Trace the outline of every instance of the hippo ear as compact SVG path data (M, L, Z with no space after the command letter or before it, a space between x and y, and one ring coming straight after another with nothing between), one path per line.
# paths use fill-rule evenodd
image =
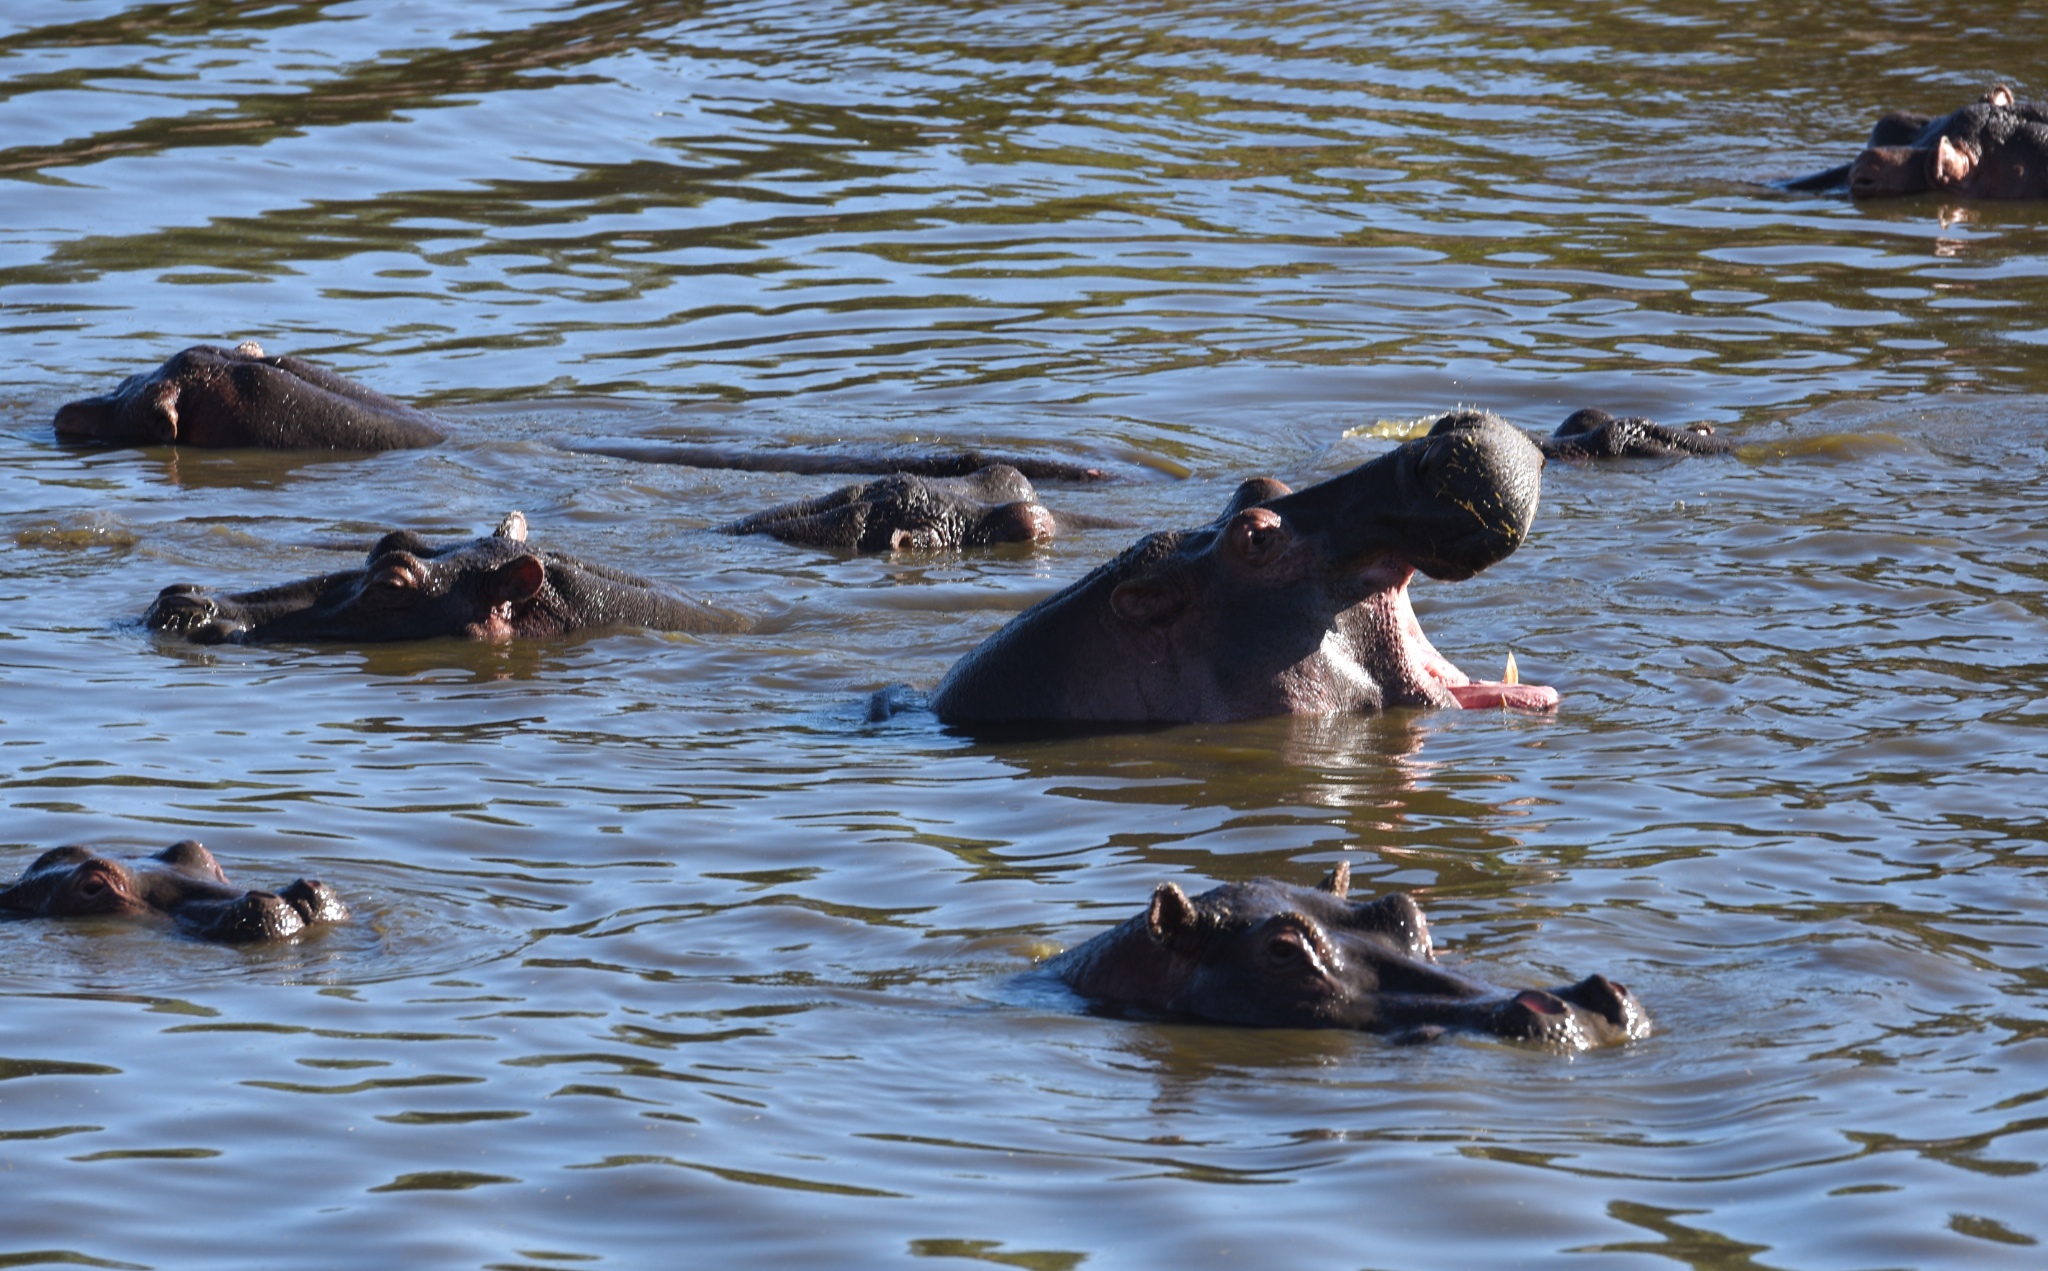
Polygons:
M1942 187L1954 187L1968 178L1976 163L1976 157L1965 147L1953 144L1947 136L1939 138L1934 171L1935 185Z
M1148 931L1154 943L1178 952L1186 946L1198 929L1200 918L1193 904L1181 889L1173 883L1162 883L1155 889L1147 914Z
M517 556L494 569L487 579L486 590L495 603L516 603L529 600L539 593L546 580L545 566L537 556L528 553Z
M200 874L223 883L227 881L221 868L214 857L202 844L195 840L183 840L155 854L155 858L187 874Z
M1137 626L1159 626L1172 621L1185 609L1188 599L1185 589L1174 580L1147 578L1129 580L1118 585L1112 592L1110 599L1112 609L1122 620Z
M515 509L507 512L493 532L493 537L504 538L517 542L527 542L529 526L524 513Z
M1340 898L1347 897L1350 884L1350 866L1348 860L1339 862L1320 882L1317 889Z
M1995 85L1983 95L1982 101L1986 104L1996 107L2009 108L2014 105L2015 97L2012 89L2006 84L2000 83Z
M160 444L171 444L177 440L179 420L177 405L181 389L175 380L166 380L155 386L146 403L142 427L145 434Z

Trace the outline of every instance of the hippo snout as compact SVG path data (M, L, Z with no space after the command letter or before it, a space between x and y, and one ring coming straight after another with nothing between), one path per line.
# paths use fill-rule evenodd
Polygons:
M1647 1035L1648 1017L1625 986L1596 974L1572 985L1552 990L1523 990L1494 1008L1489 1030L1502 1037L1572 1050Z
M144 626L156 630L181 633L194 642L207 644L227 642L241 632L242 624L226 617L217 602L193 584L175 584L162 590L144 617Z
M110 412L104 398L96 398L70 402L60 406L54 417L54 430L58 437L75 439L97 439L101 434L102 422Z

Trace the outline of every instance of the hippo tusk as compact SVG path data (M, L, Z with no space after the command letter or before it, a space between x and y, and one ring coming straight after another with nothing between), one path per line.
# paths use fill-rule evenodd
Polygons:
M1501 682L1505 685L1519 685L1519 679L1518 668L1511 650L1507 654L1506 662Z

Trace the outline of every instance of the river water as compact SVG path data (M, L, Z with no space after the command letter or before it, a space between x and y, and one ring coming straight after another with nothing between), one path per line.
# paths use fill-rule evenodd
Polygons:
M0 20L0 874L63 842L136 852L197 836L251 886L321 876L353 903L355 922L281 949L214 948L145 924L0 922L0 1265L577 1267L722 1264L1076 1267L2038 1267L2048 1255L2048 574L2038 477L2048 459L2048 210L1787 197L1766 183L1846 160L1885 109L1949 110L2000 78L2041 96L2045 14L1925 5L1702 0L1323 3L160 3L12 0ZM1555 718L1445 712L1194 727L1073 740L976 742L916 715L867 724L862 698L889 680L925 684L1009 616L1123 547L1132 531L1088 531L1035 550L854 560L705 529L834 479L707 472L564 452L565 440L974 445L1107 462L1144 479L1046 494L1050 505L1164 526L1206 521L1244 475L1319 480L1460 402L1546 430L1580 404L1717 427L1741 448L1723 461L1551 467L1530 542L1477 580L1416 588L1435 643L1478 676L1505 658L1564 695ZM1347 858L1360 895L1416 891L1448 963L1514 985L1603 972L1632 986L1658 1025L1642 1043L1572 1057L1472 1039L1398 1048L1361 1034L1241 1031L1093 1014L1031 963L1137 910L1156 883L1315 877ZM145 634L134 619L167 582L248 587L343 565L341 545L393 527L467 536L518 507L547 543L657 576L756 620L747 635L606 634L525 646L193 647ZM444 447L355 459L57 447L50 412L190 343L247 340L314 358L449 419Z

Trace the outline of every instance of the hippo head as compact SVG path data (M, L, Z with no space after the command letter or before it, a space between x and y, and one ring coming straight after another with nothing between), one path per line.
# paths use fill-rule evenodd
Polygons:
M1039 503L1030 481L1014 466L994 463L957 479L898 472L803 501L782 505L719 527L724 532L736 534L765 533L787 542L859 552L928 551L1047 540L1058 532L1053 515Z
M1560 988L1509 990L1455 972L1435 962L1426 920L1413 898L1398 892L1367 903L1348 900L1349 867L1341 865L1315 889L1264 879L1228 884L1191 899L1170 882L1157 888L1145 913L1048 964L1082 994L1237 1025L1265 1027L1337 1027L1420 1039L1454 1028L1558 1048L1578 1049L1647 1035L1648 1018L1626 987L1597 975Z
M152 371L127 377L113 392L64 404L56 413L53 426L59 438L119 445L182 445L295 449L382 450L433 445L442 438L428 417L413 408L298 358L269 356L252 340L231 349L202 345L183 350Z
M280 893L245 890L231 885L209 850L189 839L148 857L127 861L106 857L79 846L61 847L41 854L14 884L0 891L0 910L43 916L123 915L168 917L194 936L230 943L290 938L311 923L345 920L348 912L329 887L315 880L297 880Z
M1555 691L1534 686L1473 684L1428 643L1409 603L1408 584L1417 571L1445 580L1465 579L1507 556L1523 541L1537 507L1543 456L1528 436L1489 413L1461 412L1441 418L1427 434L1343 475L1296 493L1270 478L1245 482L1217 521L1201 529L1151 535L1073 586L1026 611L954 665L933 693L930 705L948 723L984 725L1068 720L1114 722L1221 720L1414 706L1507 705L1534 710L1555 706Z
M389 532L373 546L365 566L253 592L217 596L187 583L164 588L144 617L146 627L180 633L198 643L336 639L399 640L456 634L481 639L508 638L531 609L548 606L548 572L543 557L526 547L526 519L515 511L488 537L437 549L412 531Z

